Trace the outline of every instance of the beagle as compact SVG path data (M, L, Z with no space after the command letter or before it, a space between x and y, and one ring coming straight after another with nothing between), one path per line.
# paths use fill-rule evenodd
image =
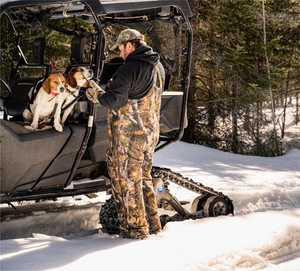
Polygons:
M67 85L67 89L64 93L64 97L65 101L63 107L67 108L64 112L62 118L61 123L63 126L68 116L71 112L75 104L73 101L74 100L78 97L80 88L83 87L87 87L88 85L88 81L86 80L90 80L93 76L93 71L84 67L73 67L68 73L66 81ZM70 107L68 105L71 103Z
M31 103L28 108L23 111L23 118L27 121L32 121L31 126L35 131L38 127L39 122L43 121L47 123L51 121L51 115L54 114L54 127L57 131L62 132L63 128L60 122L61 107L63 103L64 99L64 93L66 89L66 80L64 76L57 73L53 73L45 80L42 86L38 91L32 105Z

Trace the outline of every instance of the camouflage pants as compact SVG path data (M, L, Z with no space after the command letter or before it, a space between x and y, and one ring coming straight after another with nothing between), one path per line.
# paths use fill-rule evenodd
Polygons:
M112 192L114 197L120 223L120 232L123 237L132 238L142 238L149 233L151 234L160 232L161 228L153 187L151 175L152 161L154 150L159 138L159 114L161 99L161 80L159 72L156 66L155 71L156 74L153 86L148 95L141 99L135 100L128 100L127 104L118 111L114 111L110 110L108 116L108 134L109 144L107 152L107 160L108 168L112 183ZM156 87L156 83L157 77L160 81L160 88Z

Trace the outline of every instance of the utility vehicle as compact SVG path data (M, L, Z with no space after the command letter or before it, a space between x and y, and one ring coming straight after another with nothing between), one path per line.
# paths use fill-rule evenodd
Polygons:
M162 100L160 123L161 136L156 152L172 143L180 140L187 123L187 100L189 87L193 32L189 20L192 15L187 0L176 0L172 1L160 0L151 1L147 0L132 1L126 0L87 0L83 1L61 0L3 0L1 4L1 24L11 27L13 38L11 44L12 51L10 69L6 75L1 71L1 106L4 116L1 120L1 203L7 203L13 206L15 202L47 199L106 191L110 190L110 181L107 172L105 156L107 145L107 109L97 104L89 103L85 95L85 89L81 89L77 102L61 133L54 129L35 132L30 131L24 127L22 113L27 104L31 102L33 94L52 71L56 72L57 63L60 59L53 59L44 60L50 40L44 34L45 30L65 35L64 44L70 51L61 57L69 61L62 72L65 76L73 66L86 66L94 71L94 80L103 86L123 63L121 58L109 51L109 47L116 39L121 30L128 28L134 28L145 34L148 42L159 54L166 73L166 80ZM169 180L199 194L192 204L192 212L201 213L205 216L227 215L234 212L231 200L226 196L169 170L154 167L152 172L159 207L173 206L182 218L190 215L170 193L167 187ZM32 54L25 53L22 49L22 43L29 39L33 32L38 33L32 43ZM6 62L2 55L7 48L1 48L2 61ZM6 39L6 34L0 38ZM24 35L30 35L26 40ZM72 28L69 21L73 21Z

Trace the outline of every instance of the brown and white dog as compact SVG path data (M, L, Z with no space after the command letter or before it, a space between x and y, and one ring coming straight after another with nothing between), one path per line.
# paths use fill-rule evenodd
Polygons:
M84 67L73 67L68 73L66 81L67 83L67 88L65 92L64 93L64 97L65 101L63 106L64 108L68 106L75 99L76 99L79 94L79 91L81 87L87 87L88 83L86 79L90 80L93 76L93 71ZM64 112L62 118L61 123L63 126L68 116L71 112L75 104L74 102L72 105L67 108Z
M30 104L29 109L26 108L23 112L23 118L28 121L32 121L31 126L35 131L38 127L39 122L44 120L48 117L54 112L54 108L56 108L54 115L54 127L57 131L62 132L63 128L60 121L61 107L65 98L64 93L66 89L66 80L64 76L57 73L53 73L45 80L42 86L38 91L33 103L34 104Z

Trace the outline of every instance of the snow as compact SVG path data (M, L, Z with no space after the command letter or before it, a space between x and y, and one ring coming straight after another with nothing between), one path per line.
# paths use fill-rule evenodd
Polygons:
M104 193L100 193L97 199L88 199L83 195L80 200L62 199L57 204L92 204L90 208L68 210L60 214L38 211L34 216L9 220L1 222L1 243L0 270L46 270L59 271L128 270L191 271L254 270L275 271L300 270L300 149L291 149L282 156L271 158L237 155L220 151L197 145L177 142L156 153L154 157L154 165L170 169L227 195L232 199L235 208L234 215L215 217L168 223L162 233L143 240L122 239L117 235L109 235L100 231L98 221L99 202L109 197ZM184 207L189 209L196 194L171 183L170 192L180 200L187 200L191 203ZM15 237L7 239L3 238L10 230L15 232Z

